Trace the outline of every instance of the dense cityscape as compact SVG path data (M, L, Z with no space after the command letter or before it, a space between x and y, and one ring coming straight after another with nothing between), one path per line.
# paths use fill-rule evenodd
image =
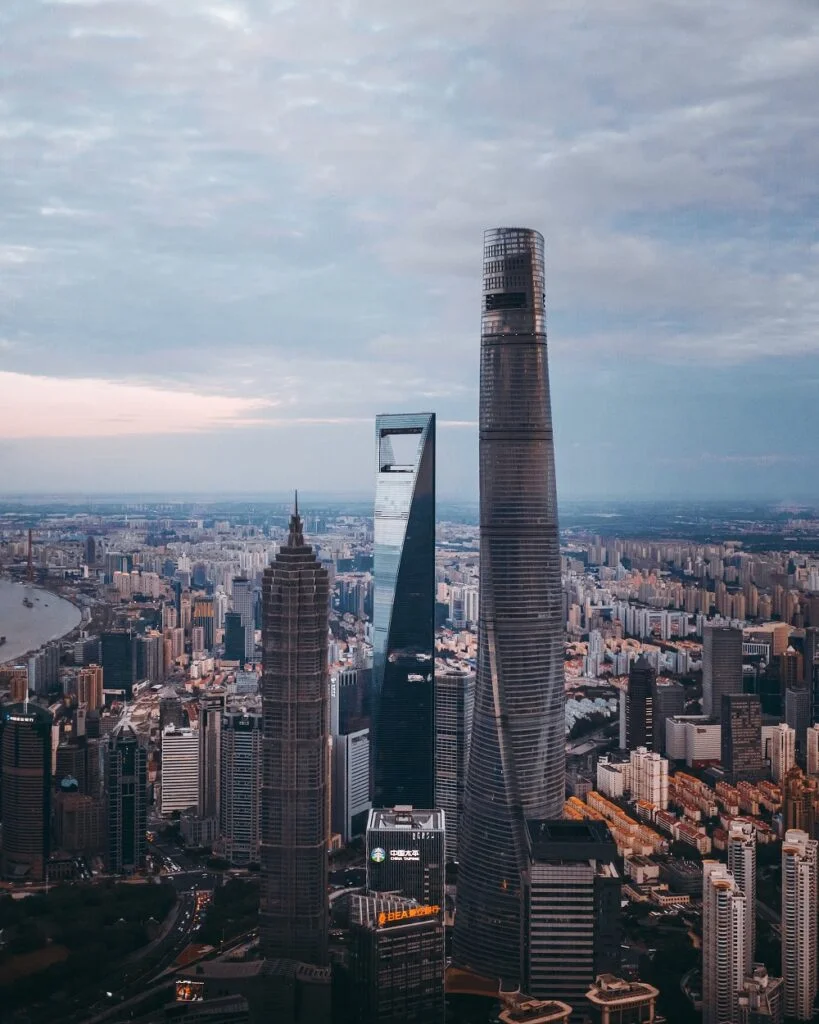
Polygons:
M369 1022L689 1022L760 1024L814 1020L817 992L817 848L819 804L819 510L806 505L751 503L565 503L558 507L546 349L543 238L534 230L504 227L485 233L480 368L480 504L436 498L436 414L391 411L375 418L373 493L359 500L171 497L5 498L0 501L0 887L0 969L4 1019L18 1024L193 1021Z

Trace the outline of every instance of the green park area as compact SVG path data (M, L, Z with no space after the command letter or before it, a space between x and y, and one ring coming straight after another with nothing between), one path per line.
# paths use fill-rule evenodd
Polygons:
M130 954L148 944L156 935L176 899L175 891L168 885L112 883L60 886L47 894L38 893L15 899L8 895L0 896L0 986L6 1006L36 1002L44 993L75 992L103 982L107 971Z

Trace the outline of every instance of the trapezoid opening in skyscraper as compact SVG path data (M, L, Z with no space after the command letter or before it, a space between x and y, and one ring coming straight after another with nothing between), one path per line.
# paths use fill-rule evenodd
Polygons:
M480 609L475 705L460 839L458 897L453 953L457 963L485 975L523 983L521 940L522 891L530 860L526 820L561 818L565 785L565 743L564 648L556 484L547 352L543 236L530 229L502 228L485 232L479 416L480 494Z

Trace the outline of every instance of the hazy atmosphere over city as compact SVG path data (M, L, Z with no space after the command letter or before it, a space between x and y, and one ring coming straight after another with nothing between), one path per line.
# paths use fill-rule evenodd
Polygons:
M558 482L561 496L816 496L817 476L819 311L816 232L819 150L819 15L816 3L761 0L442 0L438 2L147 0L12 0L0 6L3 82L0 112L0 481L3 491L280 490L293 486L366 495L371 491L373 415L381 411L428 409L439 415L439 494L477 495L477 402L481 240L484 227L522 223L544 232Z

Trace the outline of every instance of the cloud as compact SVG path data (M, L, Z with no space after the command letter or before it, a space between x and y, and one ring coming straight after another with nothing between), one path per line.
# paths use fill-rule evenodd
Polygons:
M260 422L258 414L272 403L262 400L192 392L88 378L57 378L0 372L0 405L5 410L0 426L0 437L7 439L58 437L78 438L187 433L196 433L226 427L249 426Z
M707 413L718 437L720 415L736 417L754 367L787 360L791 367L819 352L819 257L814 228L819 207L819 27L813 7L794 0L692 0L444 0L403 4L361 0L176 0L33 0L0 15L5 50L0 162L0 355L5 372L70 379L271 403L277 416L331 428L389 408L435 407L442 423L475 420L482 230L500 223L527 223L544 231L554 390L572 391L603 367L612 384L586 411L590 431L605 432L629 377L650 394L672 368L698 362L736 373L734 396ZM795 439L819 424L790 408L785 380L765 400ZM751 448L783 443L745 410ZM236 406L224 418L263 417L265 407ZM562 433L585 429L570 418Z

